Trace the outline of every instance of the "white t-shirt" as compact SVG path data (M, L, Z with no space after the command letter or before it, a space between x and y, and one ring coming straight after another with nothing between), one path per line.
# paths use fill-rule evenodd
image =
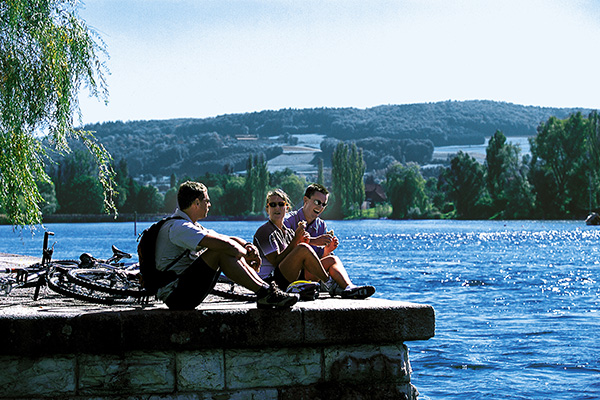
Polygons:
M192 222L188 215L178 209L171 217L180 217L165 222L161 228L158 235L155 252L156 265L158 270L163 270L179 257L186 252L189 253L179 259L174 265L168 268L180 275L207 249L199 245L200 242L208 233L215 232L202 226L201 224ZM177 286L178 279L164 287L159 289L157 294L158 298L162 300L166 299Z

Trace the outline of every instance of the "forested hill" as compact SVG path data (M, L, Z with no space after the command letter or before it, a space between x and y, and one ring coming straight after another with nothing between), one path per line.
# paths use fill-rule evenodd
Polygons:
M435 146L462 144L481 144L497 130L501 130L506 136L524 136L535 135L538 125L553 116L563 119L577 110L587 115L590 109L545 108L490 101L446 101L446 102L380 106L366 109L342 108L287 109L239 114L231 114L201 119L183 119L113 122L89 125L84 128L96 132L95 136L106 146L116 160L127 159L131 175L148 174L156 175L189 174L193 177L205 172L222 172L225 165L235 169L243 166L249 154L264 153L268 159L280 153L282 144L293 134L319 133L331 138L348 141L374 137L398 140L427 141ZM242 136L259 140L239 140Z

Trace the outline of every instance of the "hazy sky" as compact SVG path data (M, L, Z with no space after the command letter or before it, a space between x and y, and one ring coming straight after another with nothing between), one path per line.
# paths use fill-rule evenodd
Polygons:
M376 105L483 99L539 106L600 108L600 50L600 2L596 0L462 0L330 0L263 1L253 0L87 0L80 13L90 27L97 31L107 45L110 93L108 107L84 93L80 102L85 122L196 117L286 108L347 107L367 108Z

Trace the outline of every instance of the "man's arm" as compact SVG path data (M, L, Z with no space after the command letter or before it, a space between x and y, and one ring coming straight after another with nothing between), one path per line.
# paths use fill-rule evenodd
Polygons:
M217 252L221 252L239 259L246 256L247 252L240 242L231 237L214 232L209 232L199 241L199 246L204 247Z
M258 272L260 268L262 261L258 250L255 245L251 242L247 242L239 237L235 237L231 236L230 239L236 242L243 247L246 252L244 257L248 264L249 265Z

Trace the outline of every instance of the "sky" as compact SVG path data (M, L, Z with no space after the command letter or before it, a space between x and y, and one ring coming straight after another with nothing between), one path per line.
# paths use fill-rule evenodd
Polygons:
M90 96L84 89L79 97L84 123L180 118L203 118L226 114L290 108L343 107L367 108L385 104L407 104L457 100L488 100L547 107L579 107L600 109L600 80L598 74L600 63L600 0L232 0L86 0L78 13L105 43L108 56L104 59L108 68L108 104Z

